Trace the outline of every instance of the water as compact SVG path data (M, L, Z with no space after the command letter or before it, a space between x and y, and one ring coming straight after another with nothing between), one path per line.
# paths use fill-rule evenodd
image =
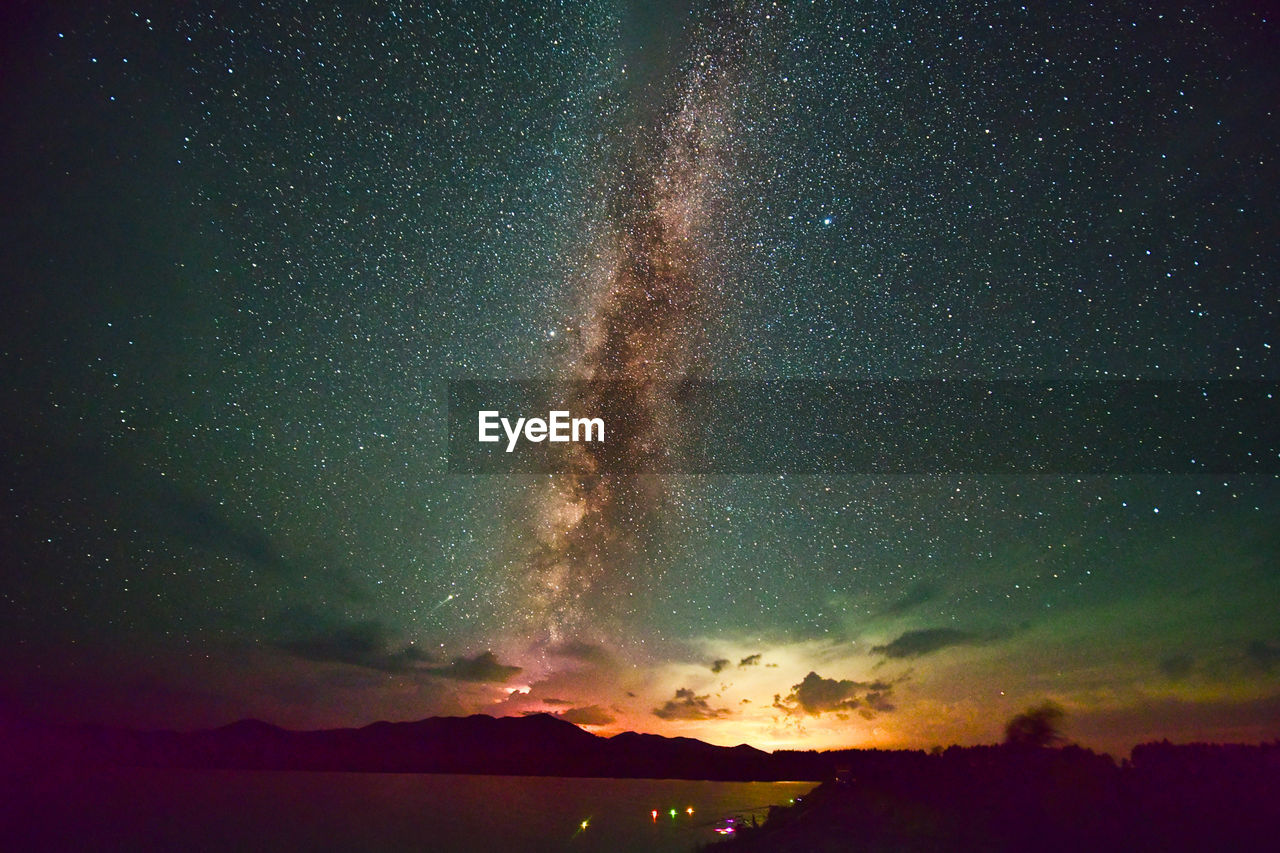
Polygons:
M811 782L750 783L414 774L200 771L121 769L22 781L17 822L3 831L23 849L125 850L292 850L555 851L608 851L612 853L688 851L720 837L713 830L726 815L763 817L768 804L785 804L815 787Z

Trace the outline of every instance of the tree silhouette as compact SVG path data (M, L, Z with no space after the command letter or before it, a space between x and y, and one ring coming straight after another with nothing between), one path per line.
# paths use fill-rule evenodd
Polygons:
M1046 702L1013 717L1007 725L1005 731L1005 743L1014 746L1043 748L1066 740L1059 729L1064 715L1063 709L1051 702Z

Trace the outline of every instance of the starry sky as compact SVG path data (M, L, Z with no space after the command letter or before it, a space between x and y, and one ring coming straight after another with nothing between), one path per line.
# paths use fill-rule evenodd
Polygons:
M730 470L693 471L656 464L700 426L663 382L973 381L1248 383L1267 402L1277 376L1277 29L1262 11L1153 3L215 3L110 3L8 5L2 22L3 299L0 333L0 713L58 721L192 728L254 716L289 727L326 727L450 714L551 712L603 735L630 729L766 748L909 747L997 741L1011 715L1048 699L1062 706L1070 739L1115 752L1152 738L1260 741L1280 734L1280 487L1275 418L1226 422L1250 461L1234 466L1020 467L995 472L945 464L945 452L908 471L793 464L791 445L757 428ZM612 444L571 448L552 470L472 473L450 456L450 383L528 380L578 383L577 403L608 414ZM918 422L921 443L946 449L957 436L944 407ZM1051 443L1068 439L1028 416L1004 427ZM859 437L901 447L876 419L856 425ZM1176 444L1185 424L1163 422L1153 431Z

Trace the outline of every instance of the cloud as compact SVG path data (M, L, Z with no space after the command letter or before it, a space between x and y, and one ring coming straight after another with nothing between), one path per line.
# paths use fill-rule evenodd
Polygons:
M666 702L664 706L653 711L656 717L666 720L703 720L720 718L731 714L728 709L712 709L707 702L709 695L697 696L692 689L686 688L676 689L674 698Z
M539 700L544 704L556 706L570 705L574 704L571 701L557 698L546 698Z
M1280 644L1273 642L1261 640L1254 640L1248 644L1245 650L1246 657L1250 663L1266 672L1270 672L1276 664L1280 662Z
M755 653L747 656L741 659L738 665L740 668L758 665L762 658L762 653Z
M883 689L871 690L864 695L863 700L866 707L863 712L865 717L868 710L878 712L891 712L897 709L892 700L892 686L890 685Z
M598 705L590 705L569 709L557 715L561 719L574 724L594 726L606 725L615 721L615 717Z
M192 545L238 557L255 566L278 572L288 571L287 563L265 530L244 520L233 517L212 500L170 489L157 495L154 507L157 517L166 518L173 530Z
M576 640L568 640L548 648L548 652L556 656L566 657L586 663L598 665L609 665L613 663L613 657L608 650L603 647L575 639Z
M420 664L432 662L430 656L411 645L393 648L390 634L382 623L372 620L367 620L316 630L298 637L275 642L276 646L300 658L323 662L340 662L387 672L404 672L420 668Z
M711 664L710 669L712 673L720 673L731 665L731 661L727 659L717 659Z
M974 634L954 629L940 628L908 631L889 643L872 647L872 652L882 654L889 658L911 658L923 656L949 647L974 643L979 640Z
M928 584L917 584L910 589L900 598L885 609L884 613L894 615L903 613L928 601L936 595L936 590Z
M455 658L449 665L428 670L433 675L454 680L470 682L505 682L514 675L522 671L522 667L501 664L491 651L484 651L470 658L464 657Z
M287 561L267 530L244 514L227 508L216 494L200 494L135 463L108 446L82 441L67 443L56 436L43 437L35 447L24 441L35 453L27 461L33 467L19 470L18 477L39 476L41 486L87 499L120 524L136 525L139 531L152 531L179 544L236 558L251 567L282 575L302 569Z
M773 706L789 715L805 714L816 716L829 712L843 713L860 709L865 713L886 712L896 710L892 700L893 683L882 681L864 682L823 678L811 670L800 683L793 686L789 695L785 699L775 694Z
M1160 670L1171 679L1181 679L1190 674L1194 665L1194 659L1189 654L1175 654L1163 658L1159 663Z

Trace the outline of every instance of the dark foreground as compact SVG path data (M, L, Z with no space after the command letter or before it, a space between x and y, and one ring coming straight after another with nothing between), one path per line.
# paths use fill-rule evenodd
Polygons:
M711 850L738 851L1036 851L1256 851L1280 849L1280 743L1260 746L1218 745L1174 745L1159 743L1135 747L1131 759L1118 765L1109 757L1078 748L1048 749L997 747L952 748L941 754L875 753L853 756L836 781L823 784L793 807L773 809L763 828L739 827L733 840L712 846Z
M147 768L166 771L331 772L751 781L804 780L827 781L795 807L773 809L763 829L727 820L715 829L737 836L729 851L937 851L1280 850L1280 742L1261 746L1144 744L1118 765L1110 756L1073 746L1057 749L1025 745L954 747L937 752L864 750L767 753L745 745L727 748L687 739L626 732L606 739L547 715L500 719L480 715L464 718L435 718L409 723L377 723L358 729L293 732L252 720L198 732L135 731L13 723L0 729L0 780L17 781L16 794L30 787L21 780L60 774L71 781L110 768ZM653 823L658 815L712 818L701 808L688 813L670 804L634 804L630 810ZM22 799L0 785L0 812ZM565 818L574 829L585 820L601 834L605 825L576 814ZM477 849L535 849L525 842ZM182 824L186 808L178 808L167 819ZM96 799L91 794L71 798L78 802Z
M66 771L39 771L11 781L0 771L0 851L25 853L147 853L153 851L192 853L352 853L490 853L689 853L716 839L715 820L730 813L764 814L770 804L784 803L813 789L813 783L754 783L515 776L100 767Z

